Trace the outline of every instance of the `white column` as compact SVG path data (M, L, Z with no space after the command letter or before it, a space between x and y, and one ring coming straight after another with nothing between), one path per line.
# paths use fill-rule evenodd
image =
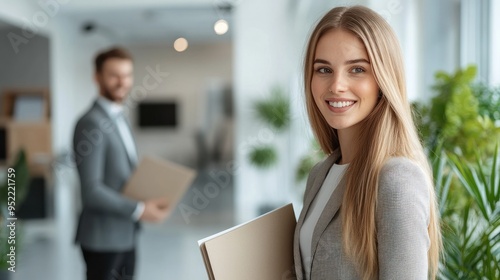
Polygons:
M400 35L399 33L403 53L403 57L405 65L407 91L408 97L410 101L419 100L425 98L425 91L421 84L421 63L422 55L419 47L421 40L421 23L422 21L419 17L420 8L416 0L406 2L405 8L401 10L403 18L402 22L404 30Z
M489 36L490 44L489 49L490 53L489 66L489 82L491 86L500 86L500 15L500 1L496 0L490 0L490 25L489 29L490 33Z
M491 9L488 4L488 1L462 0L461 6L460 31L461 38L460 45L461 49L460 66L463 67L473 64L477 66L477 74L476 79L480 82L488 82L490 75L494 74L490 72L491 65L493 60L489 56L488 49L491 45L491 41L496 37L498 38L498 34L490 36L495 28L494 25L489 26L492 21L499 16L490 12ZM499 1L491 1L491 6L498 5L494 3ZM487 18L492 17L491 21ZM495 51L493 48L490 52ZM497 30L498 33L498 25Z
M93 35L87 36L81 32L80 26L70 18L62 15L54 19L51 28L51 50L50 54L51 64L51 110L53 155L60 160L53 164L54 176L54 192L55 216L57 227L58 249L58 253L61 259L72 258L78 254L78 248L73 245L74 233L76 229L76 212L79 201L79 185L77 175L72 158L66 157L62 161L60 155L71 152L73 131L78 117L87 109L91 102L98 94L93 81L93 59L96 52L107 44L106 40L101 37ZM82 268L78 267L63 267L58 271L59 279L69 279Z
M266 127L256 121L253 105L255 101L268 97L273 86L280 85L289 93L289 79L292 72L290 68L292 58L290 54L292 25L290 19L291 11L287 0L268 1L262 0L240 2L235 8L234 21L234 88L236 120L235 127L236 135L235 158L235 189L236 213L237 221L245 221L256 216L258 208L261 204L268 202L276 203L289 201L290 184L290 171L287 155L283 151L288 151L289 141L288 137L282 137L269 131ZM280 152L281 157L278 165L271 170L263 172L250 165L248 159L248 153L253 146L266 143L275 145ZM273 195L264 196L266 192Z
M93 61L97 52L110 44L109 40L98 34L84 34L81 30L81 26L66 16L60 16L55 19L53 26L51 39L51 90L53 137L53 149L55 154L68 151L71 147L73 130L78 117L87 109L91 102L98 94L93 77L94 70Z
M435 82L435 75L436 71L455 72L460 65L460 3L452 0L438 1L424 0L421 4L421 11L419 18L422 24L421 29L420 55L421 65L420 71L422 79L418 82L422 83L421 89L423 95L429 98L434 94L431 87Z

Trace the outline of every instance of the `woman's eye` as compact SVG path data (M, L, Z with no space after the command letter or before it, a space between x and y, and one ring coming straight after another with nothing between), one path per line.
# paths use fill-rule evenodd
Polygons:
M351 73L362 73L366 71L362 68L360 67L359 67L355 67L351 69Z
M316 72L324 74L327 73L331 73L331 70L327 68L323 67L319 68L316 70Z

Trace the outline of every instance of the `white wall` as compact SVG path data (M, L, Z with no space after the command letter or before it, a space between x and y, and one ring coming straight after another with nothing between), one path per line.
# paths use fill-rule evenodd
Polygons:
M99 50L109 46L111 42L105 38L95 34L91 35L83 34L80 29L80 25L76 23L66 16L60 16L55 19L52 29L51 44L52 84L53 141L54 153L57 155L69 151L72 146L73 129L79 116L90 106L92 101L97 95L97 89L93 80L93 60L95 55Z
M220 89L232 83L232 43L222 43L190 46L185 52L178 53L169 45L132 45L128 47L134 58L134 68L135 86L141 86L145 77L150 76L151 69L159 69L160 72L165 73L165 77L160 77L159 82L155 83L147 81L153 85L146 94L142 94L138 91L132 89L127 105L130 109L130 119L133 126L140 155L157 155L179 163L194 167L197 160L196 133L203 129L206 112L207 96L214 86ZM136 105L140 100L173 100L178 102L178 127L174 129L142 129L137 126Z
M265 203L271 203L274 207L291 201L292 181L293 176L291 169L289 157L290 145L290 135L280 135L270 131L256 120L252 105L255 101L268 97L272 87L277 85L283 87L287 93L294 92L290 83L293 68L300 59L292 56L295 46L293 38L294 26L292 19L294 12L288 1L284 0L270 1L259 0L255 1L241 1L235 10L234 45L234 66L236 126L236 167L234 171L236 192L235 204L237 208L236 216L238 221L244 221L254 217L258 214L258 207ZM280 158L277 166L268 171L261 171L250 165L247 157L251 147L262 144L272 144L276 146L279 152Z

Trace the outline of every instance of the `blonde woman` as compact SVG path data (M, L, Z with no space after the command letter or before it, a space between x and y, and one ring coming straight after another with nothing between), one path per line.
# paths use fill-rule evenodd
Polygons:
M398 41L392 29L382 17L366 7L355 6L334 8L325 15L316 26L310 38L305 59L305 95L310 123L323 151L330 156L313 168L309 176L304 198L304 205L295 231L294 252L297 279L435 279L437 273L441 238L430 169L412 119L411 109L407 99L402 56Z

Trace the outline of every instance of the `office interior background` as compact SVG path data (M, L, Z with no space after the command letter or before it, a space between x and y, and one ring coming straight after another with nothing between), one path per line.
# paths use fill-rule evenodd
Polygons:
M71 151L72 133L77 120L98 95L93 79L93 59L96 52L117 44L129 50L134 58L134 86L125 105L135 135L140 156L153 155L196 169L199 175L170 218L161 225L144 225L138 245L137 279L206 279L206 275L197 240L251 219L268 210L292 202L296 213L300 212L305 181L296 179L298 168L304 156L314 153L311 144L313 140L305 111L302 84L302 63L306 41L314 23L327 11L334 6L361 4L370 7L385 17L397 33L404 54L408 92L411 101L428 102L434 95L435 73L440 70L450 73L472 64L477 66L476 80L492 87L500 84L500 0L356 0L350 1L314 0L124 0L118 1L78 0L0 1L0 139L3 170L2 181L6 180L6 166L13 161L22 146L27 152L31 181L17 231L20 245L15 273L10 274L11 280L48 279L55 280L84 279L84 263L79 249L73 242L80 205L78 179ZM289 101L290 120L285 129L277 130L260 120L255 109L256 102L270 99L277 90ZM256 166L250 158L257 147L270 147L275 151L276 163L268 168ZM158 123L147 113L152 111L169 112L168 121ZM213 25L219 20L226 20L229 30L217 36ZM180 37L188 41L187 50L174 50L174 43Z

